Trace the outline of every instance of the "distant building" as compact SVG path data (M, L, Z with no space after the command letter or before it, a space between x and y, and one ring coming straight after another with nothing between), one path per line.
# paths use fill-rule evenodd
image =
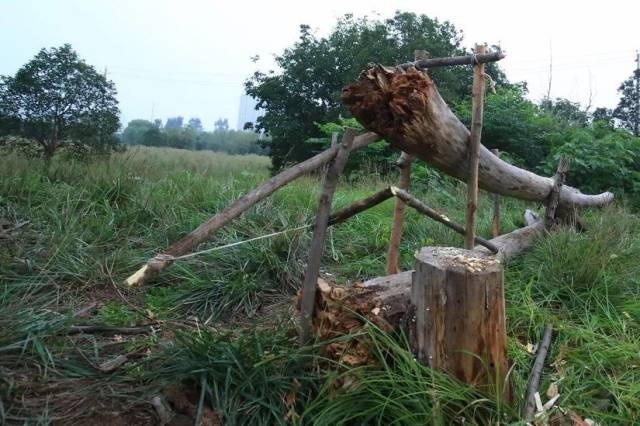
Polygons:
M239 114L238 112L237 130L243 130L245 123L249 122L255 124L258 118L264 114L264 110L256 110L255 107L257 103L254 98L248 95L244 94L240 96Z

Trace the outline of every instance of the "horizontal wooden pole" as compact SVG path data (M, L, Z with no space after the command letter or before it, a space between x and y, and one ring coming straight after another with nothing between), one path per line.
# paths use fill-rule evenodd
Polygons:
M452 229L458 233L464 236L466 232L465 228L454 222L450 219L427 206L407 192L399 188L391 186L391 191L395 196L403 200L405 203L419 212ZM498 253L498 247L489 241L475 235L475 242L489 249L494 253Z
M412 67L423 69L438 67L462 65L474 65L499 61L507 56L501 52L494 52L492 53L473 55L449 57L425 59L419 60L398 65L400 67L404 69Z
M387 187L367 197L331 214L329 221L329 225L333 225L341 223L353 216L385 201L393 196L391 189Z

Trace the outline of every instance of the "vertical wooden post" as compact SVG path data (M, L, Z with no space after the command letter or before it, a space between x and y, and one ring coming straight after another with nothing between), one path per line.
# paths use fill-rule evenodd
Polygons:
M483 391L510 401L512 393L508 378L509 363L507 359L503 266L493 258L479 258L468 250L444 247L424 247L416 256L416 268L412 279L411 300L415 315L415 347L419 360L433 368L442 369L452 374L463 382L474 385Z
M500 230L500 195L496 193L494 196L494 209L492 223L492 237L495 238L499 236ZM500 153L498 149L492 149L492 153L498 157L500 157Z
M337 145L338 141L338 134L337 132L333 132L332 134L331 141L331 148L332 148Z
M473 248L476 229L476 219L475 215L477 206L479 151L483 121L484 91L484 64L476 64L474 67L474 72L472 96L472 121L470 133L470 138L468 146L469 156L469 169L467 207L466 218L466 225L465 248L469 250ZM485 45L476 44L475 49L476 55L485 53Z
M561 155L558 165L556 173L554 176L553 181L554 182L546 203L545 216L545 229L549 230L553 228L557 222L556 217L556 212L559 201L561 189L564 184L569 166L569 159L565 155Z
M390 237L386 270L387 274L391 275L399 272L398 257L399 259L399 249L402 236L404 221L405 203L401 198L396 198L392 226ZM397 186L401 189L408 190L410 186L411 165L412 159L411 155L404 152L402 152L397 164L400 169L399 181ZM414 50L414 61L428 59L428 52L424 50Z
M348 159L352 143L356 135L356 130L349 128L345 131L337 154L327 171L321 195L319 201L319 207L316 217L315 227L302 289L300 324L300 343L305 344L310 341L312 335L314 306L316 289L326 232L328 224L333 196L341 173Z
M390 237L387 261L386 271L388 275L394 274L399 272L398 266L399 248L402 236L404 219L404 214L406 206L405 202L401 198L396 198L391 232ZM411 164L412 158L409 154L402 152L397 164L400 169L400 175L398 185L399 189L408 190L410 185Z

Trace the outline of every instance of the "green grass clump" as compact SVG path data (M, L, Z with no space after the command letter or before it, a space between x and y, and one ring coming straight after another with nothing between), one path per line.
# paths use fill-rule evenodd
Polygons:
M534 356L525 347L538 342L545 323L552 322L556 331L542 378L541 394L554 382L560 391L559 406L604 424L633 424L640 421L640 261L640 218L623 206L583 212L588 232L561 229L539 239L530 251L505 265L508 341L516 403L511 408L415 361L405 339L386 335L370 325L365 332L375 364L353 368L323 358L322 344L299 349L293 336L291 298L301 286L312 229L300 230L179 261L144 289L113 289L142 263L270 176L268 159L166 149L138 148L89 164L56 160L45 176L36 163L12 156L0 159L0 224L27 223L0 241L0 419L21 423L53 421L71 409L55 392L66 384L64 396L79 401L93 391L124 406L126 399L148 407L147 402L165 383L183 381L201 392L202 403L214 406L227 424L449 424L456 421L471 424L519 423L518 411ZM321 270L339 282L354 282L383 274L394 202L389 200L329 230ZM275 193L211 237L200 249L211 248L313 223L322 179L308 175ZM427 245L462 246L462 236L414 212L407 210L400 267L412 269L414 250ZM413 194L459 223L464 223L466 186L446 178L435 181L426 174L414 178ZM382 177L363 172L340 184L333 201L336 210L396 181L394 176ZM133 325L150 320L142 312L161 321L148 336L68 336L69 324ZM504 198L500 230L505 233L523 225L522 215L527 203ZM478 234L490 237L493 198L481 192L478 209ZM105 374L96 367L122 353L132 358L117 371ZM100 307L86 318L75 313L97 301ZM82 405L74 405L74 413L82 413ZM39 398L29 406L25 400Z

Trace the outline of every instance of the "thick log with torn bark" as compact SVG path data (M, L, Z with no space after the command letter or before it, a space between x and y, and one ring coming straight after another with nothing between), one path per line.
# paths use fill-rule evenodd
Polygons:
M396 147L456 178L467 182L469 172L468 161L469 130L455 116L441 97L434 83L425 72L412 67L405 70L400 67L389 68L377 64L373 64L361 74L360 79L343 89L342 99L356 119L366 128L375 132ZM553 184L553 178L544 177L506 163L481 145L479 156L479 187L491 192L531 201L544 202L550 194ZM607 192L597 195L587 195L569 186L563 186L560 194L559 209L571 207L598 206L605 204L613 199L613 193Z
M315 329L322 338L330 338L357 330L363 325L362 317L366 318L386 331L403 329L411 335L411 291L413 270L376 278L350 286L330 285L323 282L319 289L319 294L316 300L316 310ZM525 215L527 226L490 240L500 251L495 256L490 250L482 246L476 246L471 253L478 258L488 258L502 261L521 253L531 246L534 242L545 230L544 222L528 211ZM345 351L344 344L339 344L340 348L334 351L341 354ZM353 359L362 359L357 356Z

